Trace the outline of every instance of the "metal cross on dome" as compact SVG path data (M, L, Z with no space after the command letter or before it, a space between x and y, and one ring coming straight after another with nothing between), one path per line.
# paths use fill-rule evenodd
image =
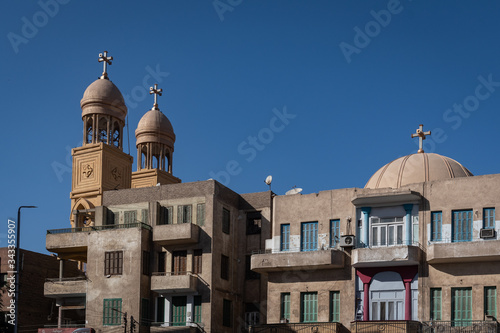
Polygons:
M113 57L111 56L108 57L107 53L109 52L105 51L104 52L99 54L99 58L98 60L99 62L103 62L103 72L101 78L102 79L106 79L108 78L107 73L107 67L108 63L110 66L112 63Z
M153 109L159 110L157 100L158 95L161 96L162 94L162 89L157 87L159 86L156 84L154 84L154 87L150 87L150 94L154 94L154 104Z
M420 124L418 130L417 128L416 133L411 135L412 138L419 137L419 148L418 153L424 153L423 146L423 140L427 139L426 138L426 136L431 135L431 131L424 132L423 129L423 124Z

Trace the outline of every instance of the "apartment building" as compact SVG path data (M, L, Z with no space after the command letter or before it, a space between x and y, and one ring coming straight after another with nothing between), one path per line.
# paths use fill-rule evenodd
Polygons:
M84 309L85 326L100 332L115 332L134 325L141 332L239 332L251 329L255 332L331 332L452 330L457 327L471 327L477 331L497 329L497 290L500 286L500 223L495 212L500 205L500 174L475 176L459 162L445 156L423 152L422 141L428 134L421 126L413 136L420 140L419 152L392 161L375 172L364 188L336 189L309 194L274 195L271 191L239 194L213 180L184 183L173 174L174 132L172 124L158 107L157 96L162 92L156 85L150 89L155 96L152 110L145 112L136 129L137 169L132 173L132 157L122 151L123 129L127 109L120 91L109 79L106 71L88 87L82 98L83 146L73 149L73 179L71 195L71 228L47 231L46 246L60 258L78 261L86 273L85 279L60 281L45 286L45 296L58 299L57 305ZM108 61L105 53L100 60Z

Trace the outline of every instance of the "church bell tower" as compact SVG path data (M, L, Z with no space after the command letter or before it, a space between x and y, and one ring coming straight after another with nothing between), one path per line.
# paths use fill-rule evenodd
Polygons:
M123 147L123 132L127 110L122 94L116 86L109 80L107 72L107 65L111 65L112 59L106 52L99 54L99 62L103 63L104 68L101 77L88 86L80 103L82 111L83 131L83 146L72 149L73 162L71 200L71 224L73 228L93 225L95 220L95 207L102 205L102 192L108 190L130 188L133 158L122 151Z

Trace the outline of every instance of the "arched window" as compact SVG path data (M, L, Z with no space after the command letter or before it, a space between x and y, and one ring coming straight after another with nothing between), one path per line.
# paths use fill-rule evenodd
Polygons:
M98 130L98 142L102 142L107 143L108 136L107 129L108 131L107 127L108 123L106 118L103 117L99 119Z
M87 117L86 123L87 121L86 132L86 143L92 143L93 133L93 128L92 123L93 125L92 117Z
M120 142L120 127L118 123L118 122L115 121L113 125L112 136L112 145L113 145L118 148L119 148Z

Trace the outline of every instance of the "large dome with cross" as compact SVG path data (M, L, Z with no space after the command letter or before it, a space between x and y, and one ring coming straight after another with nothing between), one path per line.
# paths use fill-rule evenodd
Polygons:
M422 142L426 136L432 134L429 132L424 132L421 124L420 127L412 137L419 137L419 149L418 153L401 157L387 164L374 173L365 186L365 188L369 188L373 189L380 188L398 188L410 184L438 180L450 179L460 177L469 177L474 175L468 169L458 162L448 157L433 153L424 153Z

